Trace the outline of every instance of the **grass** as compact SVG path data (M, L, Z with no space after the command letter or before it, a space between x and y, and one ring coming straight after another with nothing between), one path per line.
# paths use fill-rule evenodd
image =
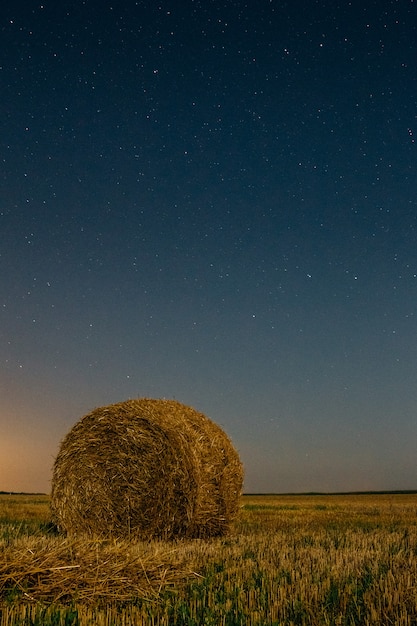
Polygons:
M70 539L58 535L49 524L48 496L0 496L0 625L84 626L91 625L113 626L126 624L173 626L322 626L383 625L410 626L417 623L417 494L321 495L295 496L243 496L240 515L231 534L221 539L168 542L134 542L82 538Z

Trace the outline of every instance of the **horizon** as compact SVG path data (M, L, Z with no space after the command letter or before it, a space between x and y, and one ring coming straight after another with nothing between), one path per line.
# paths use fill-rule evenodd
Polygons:
M327 496L360 495L410 495L417 494L417 489L409 489L405 490L392 490L370 491L357 491L335 492L293 492L275 493L267 492L269 493L258 492L256 493L242 492L240 497L254 497L258 496L271 497L300 496ZM0 495L40 496L46 496L50 497L51 493L35 492L17 492L1 491L0 489Z

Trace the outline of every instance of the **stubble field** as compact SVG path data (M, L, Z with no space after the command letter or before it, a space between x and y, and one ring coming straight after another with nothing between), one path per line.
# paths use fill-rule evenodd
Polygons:
M243 496L241 512L229 537L215 539L171 542L137 542L85 538L69 539L58 535L49 523L49 502L47 496L0 496L0 625L79 626L96 625L105 626L134 625L189 626L386 625L404 626L417 624L417 494L368 494L352 495Z

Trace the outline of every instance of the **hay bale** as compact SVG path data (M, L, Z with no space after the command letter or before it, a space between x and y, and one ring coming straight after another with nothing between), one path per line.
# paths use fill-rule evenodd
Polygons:
M202 414L176 401L143 398L123 402L95 409L78 421L64 439L54 464L51 497L51 511L53 520L61 530L71 535L83 533L102 536L133 536L141 538L209 537L226 534L238 511L243 478L243 469L238 455L229 439L222 429Z

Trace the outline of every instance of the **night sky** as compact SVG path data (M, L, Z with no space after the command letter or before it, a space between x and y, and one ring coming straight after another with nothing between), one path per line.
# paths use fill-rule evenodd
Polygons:
M0 490L49 492L53 461L62 438L80 417L95 407L136 397L174 398L206 414L226 430L240 454L246 470L246 492L280 492L417 489L417 3L412 0L252 0L34 1L15 0L0 7L0 173Z

